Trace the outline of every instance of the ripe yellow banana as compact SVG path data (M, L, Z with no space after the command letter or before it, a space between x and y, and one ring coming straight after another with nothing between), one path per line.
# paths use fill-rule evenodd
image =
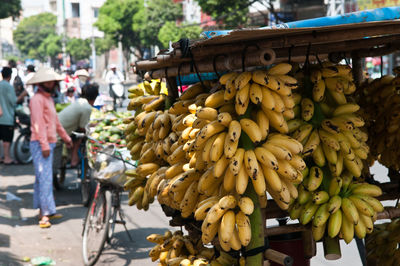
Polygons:
M242 194L245 192L248 184L248 181L249 177L245 169L245 167L241 167L239 170L238 174L236 176L236 192L241 195Z
M251 227L249 218L241 211L239 211L236 215L235 220L237 225L239 237L240 241L243 246L247 246L250 242L251 238Z
M235 154L230 160L229 168L235 176L239 174L239 172L242 167L245 150L242 148L238 148Z
M271 110L275 110L275 102L274 98L272 94L272 91L267 87L263 86L262 89L262 99L261 104L263 108Z
M210 158L211 162L217 162L221 157L224 151L224 148L225 138L227 134L226 132L220 132L217 137L214 141L211 147L210 152Z
M276 158L276 159L285 160L291 160L293 156L289 150L283 147L267 141L267 142L262 145L263 149L264 148L273 154Z
M224 96L224 90L220 90L208 96L205 101L205 107L217 108L221 106L225 103Z
M259 126L253 120L245 118L244 118L240 120L240 124L242 129L250 138L253 142L257 144L258 143L262 140L262 134Z
M236 178L233 173L229 167L227 167L225 173L223 180L223 186L225 190L225 191L230 192L234 190L236 182Z
M280 193L278 192L282 191L282 182L279 176L274 169L271 169L271 168L264 165L261 165L261 167L263 171L264 177L266 181L267 188L269 188L274 191Z
M248 82L250 81L252 77L252 73L250 72L241 72L235 79L235 86L238 91L250 83Z
M322 182L323 178L323 171L318 167L315 166L311 167L309 175L308 183L306 184L308 191L314 191L318 189Z
M229 125L228 131L228 135L230 139L230 141L234 142L238 142L241 134L241 124L236 120L232 120Z
M315 102L319 102L323 100L325 93L325 82L323 80L319 80L315 82L313 89L313 99Z
M314 114L314 104L311 99L307 98L303 98L301 102L302 117L304 121L310 121Z
M267 117L263 111L261 110L259 110L256 115L256 122L260 129L261 134L262 134L261 138L262 140L266 139L269 133L269 121Z
M255 83L252 83L249 90L250 98L250 99L254 104L258 105L262 103L262 96L263 98L262 88L259 84Z
M204 107L196 111L196 117L200 118L201 119L208 120L212 121L217 119L218 113L219 112L215 109L210 107ZM194 119L193 120L194 122Z
M236 77L240 74L236 72L229 72L225 74L220 77L219 82L220 83L223 85L225 85L229 79L231 79Z
M284 75L288 74L291 70L292 69L292 65L287 63L280 63L276 65L275 65L268 70L267 73L270 75Z

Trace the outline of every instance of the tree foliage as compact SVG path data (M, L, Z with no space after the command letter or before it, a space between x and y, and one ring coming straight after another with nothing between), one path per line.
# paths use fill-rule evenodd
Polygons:
M106 34L110 36L116 45L120 40L125 50L133 47L141 50L142 44L140 37L140 31L144 28L140 27L135 28L132 26L138 18L138 14L144 14L144 0L107 0L99 10L99 17L95 25Z
M47 37L51 35L56 35L56 23L57 19L56 16L50 13L42 13L37 15L25 18L21 21L14 32L14 40L17 46L21 53L26 55L31 58L44 59L43 54L40 53L38 49Z
M233 1L229 0L196 0L202 9L202 11L210 15L214 19L218 21L222 21L227 27L231 28L241 26L246 24L248 18L247 15L249 11L249 6L253 3L258 1L248 0L237 0Z
M85 39L85 40L78 38L72 38L67 40L66 49L67 53L69 53L73 58L76 61L89 58L91 55L91 40L89 39Z
M6 18L11 16L14 18L18 17L22 8L21 7L21 1L19 0L5 0L1 1L0 15L0 19Z
M189 26L184 24L177 27L176 22L170 21L164 24L161 28L158 34L158 38L160 41L163 48L168 48L169 42L170 41L175 42L182 38L194 39L198 39L202 30L202 28L198 26Z
M182 9L181 5L174 2L170 0L149 0L144 13L144 17L143 21L137 21L141 23L134 24L133 27L136 28L141 29L140 36L142 40L143 45L149 46L152 45L161 45L158 35L161 27L167 22L173 21L174 22L182 17Z
M53 34L49 34L43 41L40 45L38 49L38 51L40 55L40 57L44 58L47 56L54 57L58 55L58 54L62 52L62 37L58 35Z
M113 42L111 38L110 37L106 35L104 38L95 38L95 44L96 54L99 55L103 54L104 53L109 50L113 46Z

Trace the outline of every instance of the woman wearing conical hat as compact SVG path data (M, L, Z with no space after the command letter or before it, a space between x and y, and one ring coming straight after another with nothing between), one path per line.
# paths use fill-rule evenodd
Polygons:
M38 86L38 90L32 98L29 105L31 116L31 138L30 147L33 159L36 179L35 179L33 200L34 208L40 208L39 219L39 226L42 228L47 228L51 226L50 219L60 217L56 212L55 203L53 193L53 173L52 175L53 150L57 141L57 133L70 148L73 142L59 122L52 97L57 84L63 78L51 69L47 68L41 68L35 74L26 84L34 84Z

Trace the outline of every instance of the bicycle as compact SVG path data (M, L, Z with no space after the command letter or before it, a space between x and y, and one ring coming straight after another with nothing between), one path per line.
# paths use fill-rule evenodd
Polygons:
M94 179L92 178L91 171L88 161L86 144L87 138L86 133L72 132L72 135L78 139L82 139L78 152L79 163L77 169L77 176L80 181L80 187L81 201L84 206L87 207L94 193L96 186ZM60 159L60 165L57 172L53 174L53 183L56 189L61 190L64 185L66 175L68 156L68 152L64 144L60 147L55 148L62 148L62 154Z
M122 154L117 151L116 150L114 145L110 153L110 148L98 152L104 154L97 161L97 168L101 169L95 172L99 175L95 178L98 181L95 193L84 221L84 225L82 235L82 254L85 265L94 265L98 260L104 248L106 242L110 243L113 236L116 224L122 224L126 231L130 240L133 241L126 226L126 225L120 199L123 188L122 187L121 180L118 180L123 174L126 168L126 164L131 164L124 161ZM104 169L104 161L116 159L119 161L119 165L115 164L114 169L120 169L121 165L123 165L122 170L117 171L106 178L106 174Z
M16 112L17 121L16 123L16 127L17 127L19 131L19 135L16 140L14 144L14 152L15 158L19 163L23 164L27 164L31 162L32 162L32 156L30 150L30 139L31 135L30 124L30 116L24 113L20 112Z

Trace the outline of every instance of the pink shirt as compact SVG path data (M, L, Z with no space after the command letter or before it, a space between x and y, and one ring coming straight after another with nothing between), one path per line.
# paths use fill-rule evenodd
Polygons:
M46 150L50 150L49 143L57 143L57 138L56 134L58 133L65 142L69 142L70 138L64 129L59 121L55 108L54 102L49 93L43 91L39 89L37 93L32 97L29 104L31 115L31 141L39 141L42 151Z

